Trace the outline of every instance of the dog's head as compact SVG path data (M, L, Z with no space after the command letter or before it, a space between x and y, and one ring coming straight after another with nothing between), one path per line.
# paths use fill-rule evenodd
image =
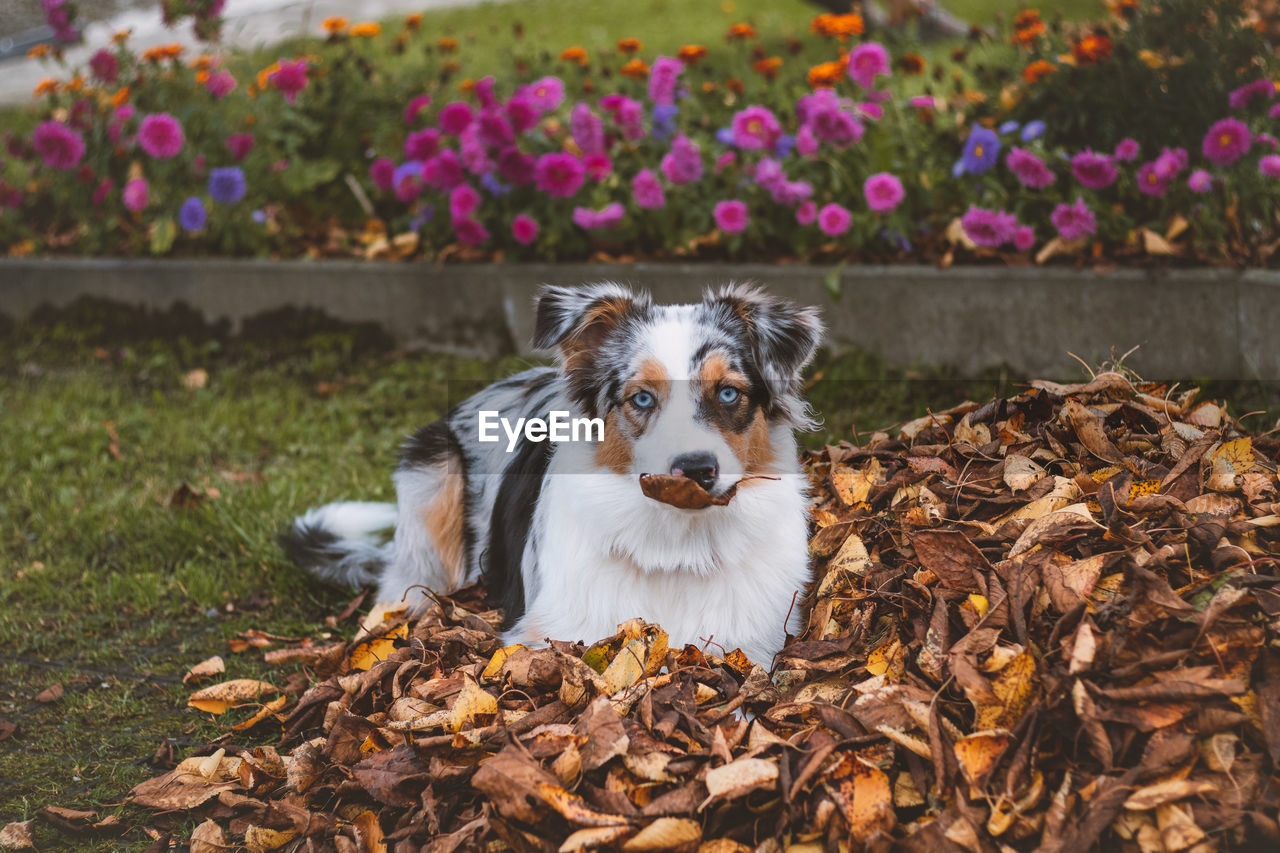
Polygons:
M769 474L776 468L775 441L795 428L811 426L808 409L800 395L800 375L820 341L822 329L816 310L770 296L756 287L732 286L706 293L701 303L655 307L647 294L635 293L620 285L607 283L580 288L547 287L539 299L533 344L540 348L558 347L572 400L584 412L605 421L604 440L596 448L596 464L620 474L672 474L690 477L714 495L721 495L746 475Z

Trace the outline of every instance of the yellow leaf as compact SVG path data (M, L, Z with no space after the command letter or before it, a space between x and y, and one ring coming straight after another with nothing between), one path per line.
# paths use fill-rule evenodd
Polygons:
M269 716L278 712L283 709L288 700L286 696L280 696L275 699L263 705L261 709L248 719L236 724L231 727L233 731L243 731L251 728L264 720Z
M498 709L496 698L479 687L475 681L468 676L451 709L450 718L446 727L453 732L457 732L475 720L476 716L483 714L496 714Z
M1243 475L1254 467L1254 461L1251 438L1247 437L1226 442L1211 450L1205 455L1209 468L1205 482L1206 487L1218 492L1227 492L1237 490L1243 482Z
M220 715L226 712L231 706L230 702L218 700L205 700L189 699L188 706L216 715Z
M403 624L384 635L358 644L350 654L350 665L353 670L367 670L376 664L387 659L395 649L395 640L406 638L408 634L408 626Z
M1003 729L1013 729L1031 703L1037 690L1036 665L1034 657L1028 652L1023 651L1007 663L992 684L992 691L997 699L997 703L979 705L976 709L974 728L980 730Z
M209 686L192 694L189 698L189 706L215 714L225 713L231 706L245 702L258 700L264 695L278 692L274 685L252 679L233 679L233 680Z
M491 659L483 671L481 677L486 679L493 678L497 676L506 660L515 652L526 648L524 645L516 644L502 648L495 652Z
M1012 734L1007 730L981 731L962 738L954 744L954 751L961 770L971 785L981 788L1012 741Z
M978 594L970 594L968 597L968 602L978 614L979 619L984 618L988 611L989 603L986 597Z
M216 655L191 668L183 677L183 683L187 684L217 675L225 673L225 665L223 659Z

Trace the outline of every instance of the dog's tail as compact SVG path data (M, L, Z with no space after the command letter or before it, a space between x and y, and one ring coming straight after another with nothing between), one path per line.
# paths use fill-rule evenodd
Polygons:
M307 571L328 583L356 587L375 582L388 560L390 543L384 544L374 535L395 525L398 507L392 503L362 502L337 502L312 509L296 519L293 525L281 535L280 541L290 559Z

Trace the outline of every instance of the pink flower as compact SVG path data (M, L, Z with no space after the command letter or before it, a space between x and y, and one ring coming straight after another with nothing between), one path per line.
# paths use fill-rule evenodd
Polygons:
M472 107L464 102L452 102L441 109L438 118L439 127L446 134L457 136L464 132L471 124L474 114Z
M435 155L439 149L440 132L433 128L426 128L421 130L413 132L408 135L404 144L404 155L406 159L426 161Z
M220 99L231 93L238 86L235 78L229 71L220 70L210 74L205 83L206 90L216 98Z
M588 153L581 159L587 176L591 180L597 182L604 181L612 172L613 164L608 155L602 152Z
M506 117L496 109L486 109L481 112L478 119L478 135L482 143L493 148L501 148L515 141L514 129Z
M735 200L725 200L717 203L713 210L714 218L718 227L727 234L738 234L745 230L749 222L749 217L747 205L741 201Z
M1118 173L1110 158L1106 155L1094 153L1090 148L1073 156L1071 163L1073 174L1079 183L1087 188L1094 189L1103 189L1114 183L1117 178Z
M385 191L391 190L394 185L395 166L394 162L387 158L379 158L370 165L370 176L375 186L379 189Z
M1268 113L1268 117L1272 119L1280 119L1280 103L1272 105Z
M533 107L529 99L525 97L517 95L507 102L503 109L508 120L515 134L522 133L534 127L538 120L539 114Z
M92 200L93 205L100 206L107 198L114 188L114 182L109 178L103 178L98 185L93 195Z
M469 185L464 183L453 189L450 194L449 201L451 217L456 220L468 217L478 208L481 200L479 193Z
M732 122L732 133L734 145L744 150L772 150L781 134L781 128L776 118L769 109L757 105L748 107L734 115Z
M139 212L147 208L149 201L149 187L147 181L143 178L134 178L126 182L122 195L124 205L129 211Z
M798 206L795 214L797 223L806 226L810 225L817 219L817 209L816 204L812 201L805 201Z
M1218 121L1210 127L1202 142L1202 152L1206 158L1216 165L1231 165L1248 151L1252 142L1252 136L1245 123L1233 118L1227 118Z
M537 239L540 229L539 223L527 215L521 214L515 217L512 222L512 235L517 242L523 245L529 245Z
M661 159L660 168L663 174L672 184L679 185L695 182L701 178L703 173L703 166L698 145L682 134L674 139L670 151Z
M1238 110L1245 108L1255 97L1262 97L1269 101L1274 98L1276 93L1275 86L1270 80L1263 78L1244 85L1232 91L1229 95L1229 105L1231 109Z
M933 111L936 107L934 96L930 95L920 95L910 98L909 105L913 108L924 111Z
M613 202L598 211L582 207L575 207L572 216L572 221L578 226L587 230L598 230L616 227L624 218L625 210L619 202Z
M997 248L1013 239L1017 226L1017 220L1015 216L1004 211L995 211L971 206L961 219L962 229L972 242L981 247L990 248Z
M736 153L732 151L726 151L717 158L714 168L714 172L718 174L733 165L737 161Z
M554 198L567 198L576 194L584 182L585 170L582 163L575 157L566 153L551 153L540 156L535 167L535 184L537 189Z
M1042 159L1030 152L1015 146L1010 149L1005 161L1006 165L1021 184L1033 189L1043 189L1054 182L1055 176Z
M299 59L294 62L280 61L278 70L269 75L268 80L276 89L282 93L290 104L295 103L298 94L305 89L308 83L307 70L307 59Z
M1065 240L1074 241L1096 233L1096 217L1084 202L1082 198L1077 198L1076 202L1072 204L1061 203L1056 207L1050 217L1052 223L1058 231L1059 235Z
M1280 155L1274 154L1268 154L1259 159L1259 172L1266 177L1275 178L1280 178Z
M584 101L576 104L571 112L569 126L574 141L583 153L599 153L604 151L604 140L603 123Z
M395 185L395 193L398 200L403 203L409 203L413 201L421 195L423 190L423 181L416 175L411 174L403 176Z
M656 174L651 169L643 169L635 177L632 182L632 190L634 199L638 207L645 209L659 209L665 206L665 194L662 186Z
M805 123L798 131L796 137L796 151L803 156L808 157L816 154L819 149L819 142L811 126Z
M488 75L476 82L474 93L483 110L491 110L497 106L498 102L494 93L496 81L492 75Z
M869 206L875 213L887 213L896 209L905 196L903 185L897 177L889 173L882 172L869 177L864 184L864 195Z
M1029 250L1034 246L1035 240L1035 236L1034 229L1030 226L1020 226L1015 229L1012 240L1016 249L1024 252Z
M1193 192L1200 193L1206 193L1212 190L1213 182L1212 176L1204 169L1196 169L1188 178L1188 186Z
M548 76L540 79L522 88L518 93L528 99L531 106L541 114L554 110L563 102L565 95L565 88L563 83L558 77Z
M85 153L85 146L82 135L58 121L44 121L32 133L32 146L47 166L58 169L67 170L74 168L79 164Z
M462 166L457 154L450 149L445 149L422 164L422 179L426 184L442 191L448 191L462 183L465 179Z
M95 79L105 84L114 84L118 77L118 61L115 55L106 49L100 49L90 58L89 65L92 74Z
M1178 175L1190 162L1185 149L1170 149L1166 147L1162 151L1160 155L1154 162L1155 171L1162 181L1170 181Z
M1149 161L1141 166L1137 174L1137 184L1139 191L1146 195L1157 197L1163 196L1168 191L1168 181L1162 177L1156 167L1156 161Z
M888 75L890 66L888 53L883 46L875 42L866 42L853 49L850 53L848 59L848 72L850 77L864 89L870 89L874 87L876 75Z
M182 149L184 142L183 130L178 120L168 114L153 114L145 117L141 123L138 135L138 143L147 154L156 159L169 159L177 155Z
M660 56L653 62L649 78L648 92L650 100L657 105L674 105L675 93L679 77L685 66L680 60L664 56Z
M481 245L489 239L490 235L481 223L473 219L467 218L453 219L452 223L457 240L466 245Z
M1122 162L1130 162L1136 159L1140 151L1140 147L1138 142L1131 138L1125 138L1118 143L1115 149L1114 154L1115 159Z
M406 106L403 115L404 124L411 126L416 123L421 112L431 104L431 96L423 94L413 97Z
M836 203L829 203L821 208L818 212L817 217L818 227L829 236L837 236L846 232L851 225L852 217L849 210Z
M522 152L515 146L509 146L500 152L497 159L497 169L502 178L514 185L521 186L532 182L534 178L536 159L533 155Z
M253 135L249 133L236 133L227 137L224 143L226 147L234 159L238 162L243 161L251 151L256 143Z

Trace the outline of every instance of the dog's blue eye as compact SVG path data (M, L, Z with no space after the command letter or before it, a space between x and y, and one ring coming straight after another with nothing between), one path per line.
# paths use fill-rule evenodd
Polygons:
M638 409L647 409L651 408L655 405L656 401L654 397L650 392L644 391L640 391L632 396L631 401Z
M728 405L732 405L739 399L740 393L737 388L729 387L723 387L719 393L718 398L721 403Z

